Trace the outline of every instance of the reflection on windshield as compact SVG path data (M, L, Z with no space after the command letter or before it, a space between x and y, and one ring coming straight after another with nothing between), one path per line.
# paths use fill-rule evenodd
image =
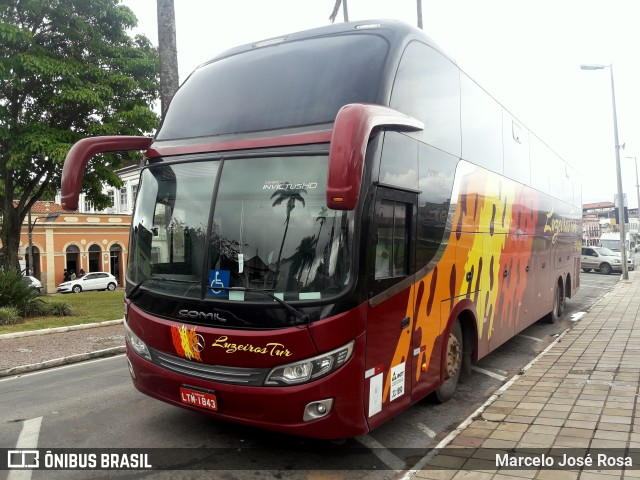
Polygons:
M168 165L149 168L142 171L139 193L133 220L130 262L128 266L128 278L137 284L149 277L159 277L148 287L161 289L167 293L198 298L201 294L201 284L203 272L205 245L212 191L220 162L197 162L172 166ZM161 282L162 278L172 279L172 282Z
M276 157L265 159L244 159L225 162L214 214L214 223L211 241L210 268L211 272L220 272L219 278L211 277L211 281L224 282L223 274L228 276L229 286L271 290L278 297L287 300L309 300L334 295L344 289L349 280L351 235L353 226L352 213L332 211L328 210L325 203L327 157L309 157ZM228 292L230 299L235 299L233 292Z
M153 166L143 171L136 210L134 214L128 279L136 284L143 282L142 288L179 296L240 301L271 301L269 297L251 290L267 290L281 300L316 300L339 294L349 282L351 265L351 240L353 229L353 212L330 211L325 204L327 156L257 158L215 161ZM217 175L221 175L217 197L211 215L213 190ZM207 281L210 288L203 288L202 280ZM207 241L209 222L212 233Z

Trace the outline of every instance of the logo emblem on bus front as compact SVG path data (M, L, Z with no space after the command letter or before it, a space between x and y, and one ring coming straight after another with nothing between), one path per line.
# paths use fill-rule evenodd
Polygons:
M172 342L178 356L189 360L202 361L200 354L204 348L205 344L203 336L196 332L196 326L188 330L185 325L172 325L170 329L171 331Z
M205 346L205 342L203 336L199 334L196 334L196 336L192 338L192 342L191 346L194 351L199 353L202 352Z

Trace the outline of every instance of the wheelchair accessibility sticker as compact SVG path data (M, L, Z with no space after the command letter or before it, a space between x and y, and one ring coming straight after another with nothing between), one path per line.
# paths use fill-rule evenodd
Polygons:
M229 287L230 275L230 270L210 270L209 277L209 286L212 287L208 289L208 295L219 296L228 296L228 290L224 289Z

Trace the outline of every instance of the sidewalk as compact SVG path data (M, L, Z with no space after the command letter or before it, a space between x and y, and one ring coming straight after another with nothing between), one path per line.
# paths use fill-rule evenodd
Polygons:
M111 321L91 324L28 332L0 335L0 377L17 375L37 370L78 362L90 359L124 353L125 349L124 328L121 320Z
M587 479L640 478L640 417L636 415L640 374L640 277L631 271L628 281L621 281L583 317L571 330L567 331L521 374L506 384L492 397L493 402L479 410L440 444L433 454L426 457L403 478L430 479L491 479L522 478L551 479ZM534 456L550 455L555 468L530 466L517 468L498 466L496 453L506 454L511 458L522 454L528 448ZM602 468L595 450L611 456L624 456L624 463L633 462L633 467ZM585 459L591 450L593 465L581 471L578 466L559 468L563 454ZM603 457L604 464L612 459Z

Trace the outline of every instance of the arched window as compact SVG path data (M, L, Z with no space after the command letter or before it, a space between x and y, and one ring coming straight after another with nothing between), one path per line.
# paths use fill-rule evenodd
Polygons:
M66 249L66 257L65 262L66 268L69 273L74 273L78 277L81 266L80 261L80 252L79 248L75 245L69 245Z
M103 271L102 264L102 250L100 246L96 244L92 244L88 249L89 253L89 272L99 272Z
M122 280L124 277L122 274L123 263L122 258L123 251L121 246L118 244L113 244L110 248L110 271L118 280L119 285L122 286Z

